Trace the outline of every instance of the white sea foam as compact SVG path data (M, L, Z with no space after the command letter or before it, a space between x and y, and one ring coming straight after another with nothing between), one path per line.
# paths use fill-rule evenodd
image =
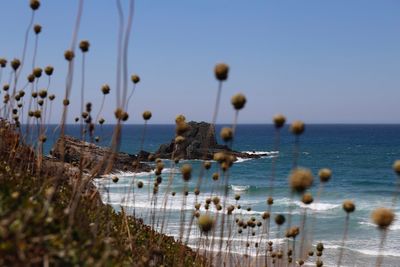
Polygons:
M253 160L253 158L245 158L237 157L237 161L234 163L239 163L251 160Z
M375 249L357 249L345 246L343 248L363 254L371 256L378 256L379 254L379 250ZM391 250L385 249L382 253L383 256L389 256L400 257L400 252L398 251ZM332 245L324 243L324 248L329 249L341 249L342 247L343 246L337 245Z
M249 185L248 185L231 185L231 189L234 191L241 192L246 191L251 188L250 187Z
M400 221L398 220L396 220L388 229L393 231L397 231L400 230ZM357 222L361 225L365 225L367 226L376 228L377 226L371 222L363 221L359 221L361 222Z
M298 201L294 201L293 203L302 208L310 209L316 211L325 211L335 209L339 207L341 206L339 204L323 203L312 203L308 205L307 205L302 202Z
M279 154L279 151L242 151L242 153L246 153L252 155L259 155L263 156L263 155L267 156L271 155L275 155Z

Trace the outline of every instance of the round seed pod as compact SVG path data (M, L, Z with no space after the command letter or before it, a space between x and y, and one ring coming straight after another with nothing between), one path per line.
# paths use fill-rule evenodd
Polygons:
M200 193L200 190L197 188L194 189L194 194L197 195L201 194Z
M42 69L39 67L37 67L33 69L33 74L36 78L40 78L42 74Z
M63 101L63 105L66 106L68 106L70 103L69 99L64 99Z
M123 111L124 112L121 108L117 108L114 113L114 114L116 118L116 119L121 120L123 115Z
M349 200L345 200L343 203L342 207L345 212L347 213L351 213L355 211L355 207L356 208L354 203L352 202L354 201Z
M206 215L200 215L200 217L198 219L198 224L200 231L206 234L211 231L214 225L214 220L210 215L204 214Z
M397 175L400 175L400 160L396 160L393 165L393 169Z
M298 262L299 265L302 266L304 265L304 260L301 260L301 258Z
M175 120L176 124L178 124L182 122L185 122L186 120L185 116L181 114L177 116L176 116Z
M113 182L116 183L120 180L119 179L117 176L113 176L112 179Z
M211 167L211 162L209 161L205 161L203 164L203 165L206 170L209 170Z
M45 143L47 141L47 137L45 135L41 135L39 139L41 141L39 142Z
M324 250L324 246L323 243L318 243L316 247L316 250L322 252Z
M379 228L384 229L385 229L391 225L395 218L395 216L394 212L390 209L381 207L374 210L371 215L372 219L372 220Z
M28 114L29 117L33 117L34 116L34 112L33 111L29 111Z
M286 237L291 238L296 238L297 236L298 234L299 236L300 231L299 227L291 227L286 233Z
M275 223L278 225L283 225L285 223L285 219L284 215L280 214L279 214L275 216Z
M174 196L176 195L176 192L171 192L171 195Z
M18 94L21 98L25 96L25 92L22 90L20 90Z
M208 198L205 200L206 204L210 204L212 200L211 198Z
M251 211L251 207L249 207L246 209L249 213Z
M95 137L95 142L99 142L100 141L100 137L98 136Z
M104 84L103 86L102 84L101 90L104 95L106 95L110 93L110 88L108 84Z
M49 95L49 100L52 101L55 99L55 95L54 94L50 94L52 95Z
M72 61L75 56L74 52L71 50L66 50L64 53L64 58L68 61Z
M21 64L20 60L15 58L15 60L14 58L11 62L11 66L14 71L15 71L19 68Z
M226 142L230 141L231 139L232 141L233 135L233 130L231 128L225 127L221 129L220 135L222 140Z
M23 106L22 103L20 103L17 105L19 109L20 108Z
M12 113L15 114L19 113L18 112L18 110L16 109L12 109Z
M216 196L214 198L213 196L212 202L215 204L213 205L218 205L220 202L220 198Z
M31 96L33 97L31 98L37 98L38 94L37 92L32 92Z
M30 5L31 9L35 11L36 10L40 7L40 1L38 0L31 0L30 3Z
M0 66L1 68L5 68L7 64L7 60L4 58L0 58Z
M90 45L89 41L87 40L82 40L79 45L79 47L83 53L84 53L88 52Z
M316 266L318 267L322 267L323 265L323 261L319 259L316 261Z
M46 66L45 69L45 71L46 75L51 76L52 75L54 71L54 67L50 66Z
M222 207L219 203L218 205L217 203L216 208L218 211L222 210Z
M82 115L82 118L86 119L89 115L87 112L82 112L81 117Z
M280 259L284 256L283 255L282 251L278 251L278 253L276 255L278 259Z
M127 121L129 117L129 114L128 113L124 111L122 114L122 116L121 120L123 121Z
M39 106L42 106L44 103L45 102L41 99L40 98L37 102Z
M35 25L34 25L33 29L35 34L39 34L41 32L42 28L42 26L38 24L37 24Z
M332 171L331 170L327 168L322 168L324 169L320 169L318 174L321 182L324 183L329 181L332 175Z
M298 169L293 170L289 178L289 183L292 190L296 192L301 193L303 192L311 186L313 182L313 176L310 170L308 169L300 168L296 168Z
M283 127L286 121L286 120L285 116L281 114L278 114L273 117L273 121L276 129L277 128L278 129Z
M241 205L237 205L237 209L241 209Z
M246 98L243 94L239 93L237 94L236 94L231 98L231 102L233 106L236 110L240 110L241 109L245 106L246 102Z
M317 257L321 257L323 254L323 252L321 251L317 251L316 254Z
M313 201L313 195L312 197L311 193L307 193L303 194L302 198L302 202L307 205L311 204Z
M9 84L4 84L3 86L3 90L6 91L8 91L10 87Z
M181 122L176 124L176 134L178 135L182 135L189 130L190 126L185 122Z
M268 197L267 202L268 205L272 205L273 203L274 202L272 197Z
M29 74L27 77L28 82L31 83L35 80L35 76L33 74Z
M295 135L300 135L304 132L305 128L305 126L303 122L301 121L295 121L291 124L290 131Z
M175 137L175 142L176 144L180 144L184 142L185 141L185 137L178 135L180 136Z
M142 181L138 181L137 183L137 187L140 189L141 188L143 188L143 182Z
M212 178L215 182L216 181L219 179L219 175L216 171L214 174L213 172Z
M20 100L20 96L18 95L16 95L15 98L16 101L19 101Z
M135 84L139 83L140 81L140 77L137 75L135 74L131 76L131 81Z
M235 199L236 201L240 200L240 195L239 194L235 194Z
M184 181L189 181L191 178L192 166L189 164L184 164L181 168L182 177Z
M228 206L227 210L227 214L230 215L231 215L234 210L234 206L233 205L229 205L231 206Z
M43 89L39 91L38 95L43 99L47 97L47 90Z
M308 254L308 256L312 257L313 255L314 257L314 252L313 251L309 251Z
M100 125L104 124L105 120L104 118L100 118L99 120L99 124L102 124Z
M224 81L227 80L229 71L229 67L228 65L223 63L220 63L216 65L214 71L216 79L220 81Z
M74 122L76 122L80 121L79 120L78 116L77 118L76 116L74 120L76 121Z
M151 119L152 115L153 114L149 111L144 111L146 112L143 112L142 116L145 121L146 119L146 121Z
M218 162L221 163L224 161L225 161L226 157L226 154L223 152L216 152L218 153L214 153L213 158L213 160Z
M262 218L265 220L269 219L270 217L270 213L269 212L265 212L262 214Z

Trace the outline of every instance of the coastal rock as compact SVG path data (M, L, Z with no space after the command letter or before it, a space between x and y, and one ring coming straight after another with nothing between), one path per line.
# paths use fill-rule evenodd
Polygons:
M189 128L182 136L186 139L181 143L175 145L175 139L172 139L170 143L162 144L155 153L155 157L166 159L176 158L183 159L200 159L209 160L213 158L214 153L221 152L228 152L234 156L236 160L239 158L259 158L266 155L260 154L245 153L231 150L228 146L219 144L217 143L217 139L215 133L215 128L212 124L204 122L197 122L192 121L188 122Z
M64 156L62 156L62 138L58 139L50 153L54 157L58 159L64 159L64 162L70 163L75 166L79 166L81 158L84 160L82 162L84 170L91 170L100 166L98 173L103 174L105 170L108 160L111 156L110 148L101 147L89 142L85 142L70 136L64 136ZM122 171L137 172L150 171L151 167L144 163L139 163L138 167L132 164L137 161L137 157L128 153L118 152L112 165L112 171Z

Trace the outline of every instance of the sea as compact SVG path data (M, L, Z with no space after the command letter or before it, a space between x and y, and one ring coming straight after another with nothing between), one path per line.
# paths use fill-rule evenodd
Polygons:
M271 194L275 200L271 210L271 227L267 234L264 226L256 228L255 233L245 231L240 235L234 226L229 234L226 229L222 241L230 241L229 251L236 254L263 255L265 250L262 244L269 240L273 240L275 246L284 246L287 241L284 237L285 224L279 230L273 222L274 215L279 214L292 218L292 225L301 225L306 213L306 221L304 230L309 247L321 242L325 245L321 259L325 266L336 266L342 243L346 219L346 214L342 208L343 201L349 199L354 201L357 210L349 216L348 234L343 249L342 266L374 266L379 252L385 257L382 266L400 266L400 221L396 220L388 230L383 250L379 250L382 233L371 221L371 212L378 207L391 207L394 194L398 193L395 186L397 178L392 169L393 162L400 157L400 125L387 125L337 124L321 125L317 124L307 125L304 134L298 139L299 151L298 166L311 169L314 176L314 183L310 191L314 197L314 203L308 206L302 204L298 195L292 195L288 187L288 179L295 156L295 137L289 133L287 126L281 130L279 148L274 141L276 132L273 125L260 125L243 124L237 126L232 148L237 151L265 155L257 159L238 159L229 171L227 204L241 205L241 209L235 209L232 216L245 219L255 217L257 221L262 221L261 214L269 209L265 200ZM208 243L210 238L201 235L194 221L189 232L195 201L203 204L206 198L218 195L223 200L224 187L222 178L218 181L212 181L211 174L219 170L214 162L212 168L204 173L198 197L193 193L201 170L202 161L182 161L175 166L173 162L166 160L157 199L151 196L155 176L151 173L117 173L96 179L96 183L102 195L103 201L110 204L117 210L125 209L163 233L179 238L182 217L185 213L183 240L195 249L200 247L212 250L218 249L220 234L214 234L215 238L213 247ZM135 154L142 149L153 153L161 144L170 142L175 134L175 125L148 125L144 129L143 125L123 125L120 151ZM108 146L115 126L111 125L104 125L96 130L95 135L100 137L99 145ZM187 163L193 165L192 179L186 185L179 173L180 166ZM331 180L322 187L318 178L318 171L322 168L330 168L333 173ZM57 136L54 132L54 126L48 125L48 141L45 146L45 154L49 152ZM79 137L80 125L67 125L66 134ZM275 164L275 179L271 189L271 169L273 160ZM133 185L139 180L145 184L141 190ZM400 206L396 204L395 209L396 217L400 218ZM210 213L222 217L211 204ZM114 184L111 179L114 174L120 179ZM306 261L314 266L315 256ZM233 197L240 193L240 199L237 203ZM190 193L186 196L182 193L187 188ZM206 213L202 204L199 213ZM217 134L220 128L228 125L217 125ZM174 197L170 196L171 191L177 192ZM259 248L254 247L254 243L260 243ZM166 194L168 201L164 202Z

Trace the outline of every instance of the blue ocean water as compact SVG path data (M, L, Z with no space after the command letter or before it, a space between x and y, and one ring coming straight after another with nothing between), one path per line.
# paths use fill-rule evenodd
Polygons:
M307 125L305 133L300 138L300 151L299 166L310 168L315 176L315 182L311 190L315 199L320 186L317 175L319 169L327 167L333 170L333 177L324 187L319 201L307 208L308 220L308 234L313 233L313 243L322 241L326 247L322 258L327 266L336 266L338 251L340 247L344 228L345 214L341 207L343 200L348 199L354 200L357 210L350 216L348 237L345 247L344 266L374 266L379 245L380 233L371 222L370 215L374 208L382 206L390 207L395 190L396 177L392 170L392 165L395 160L400 158L400 125L341 125ZM232 149L239 151L249 151L253 153L268 152L268 156L250 160L241 159L233 165L229 173L229 202L234 203L233 198L234 194L241 194L240 204L242 209L237 216L259 216L267 210L266 199L270 193L271 161L276 159L276 176L272 193L274 198L272 213L280 213L287 215L292 208L293 225L300 225L305 209L298 196L291 199L287 179L291 169L293 160L294 138L285 127L281 132L279 155L275 153L274 142L275 131L273 125L238 125ZM146 186L143 191L135 190L135 201L128 200L127 194L131 189L132 178L146 182L152 179L148 174L119 174L120 181L115 185L105 178L99 180L99 187L108 187L103 192L104 200L119 209L120 204L133 208L137 216L147 218L151 204ZM133 155L141 149L152 152L156 150L160 144L169 142L174 136L174 125L147 125L143 147L139 144L144 129L143 125L124 125L120 149ZM166 208L170 212L164 232L177 236L179 227L179 215L184 184L180 179L178 166L174 169L168 168L173 163L167 161L160 192L165 192L168 179L175 173L171 190L177 192L177 196L169 202ZM400 221L395 221L388 234L384 250L385 260L383 266L399 266L400 256ZM212 169L203 179L199 201L203 200L216 192L222 192L221 183L212 181L211 174L218 168L214 164ZM193 180L189 183L188 210L193 209L195 196L192 192L195 187L201 161L192 161L194 168ZM100 145L109 145L114 126L105 125L95 131L101 137ZM244 253L243 243L247 238L243 239L237 234L232 238L237 241L236 252ZM67 134L79 136L79 125L69 125L66 130ZM280 234L273 226L270 234L278 241L283 239L283 230ZM54 140L49 133L50 138L44 149L48 152ZM189 244L196 246L197 232L193 230L193 238ZM257 236L249 238L255 242L264 236L257 232ZM395 209L398 218L400 214L400 209L398 203ZM157 204L162 207L162 197ZM48 132L52 132L54 126L50 126ZM218 125L217 132L223 125ZM251 211L243 210L250 207Z

